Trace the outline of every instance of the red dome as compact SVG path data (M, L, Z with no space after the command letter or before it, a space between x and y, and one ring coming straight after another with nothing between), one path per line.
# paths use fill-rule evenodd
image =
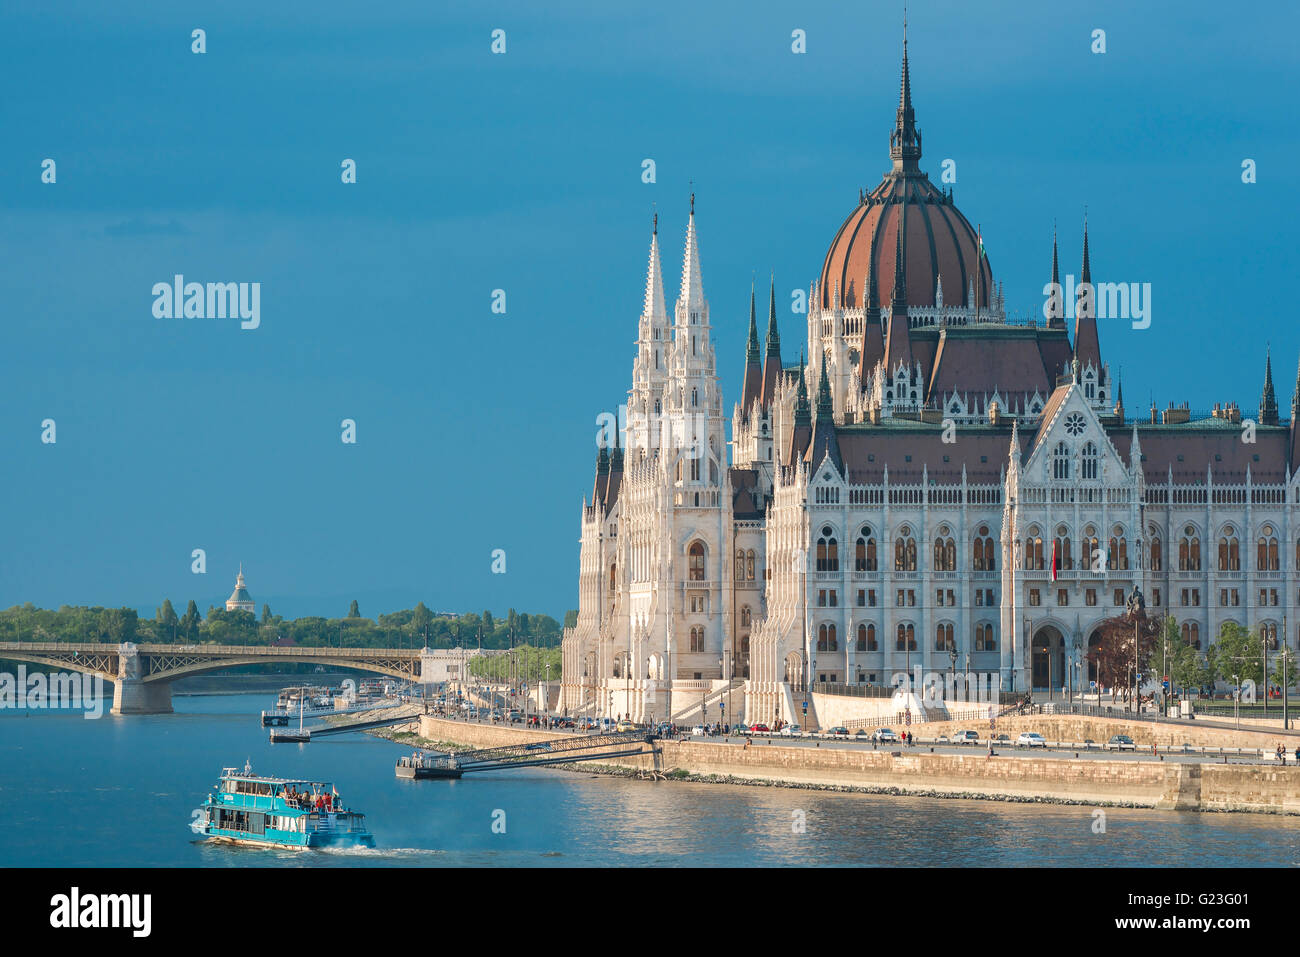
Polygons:
M973 282L980 308L988 307L993 280L987 256L979 267L977 232L952 203L951 196L938 190L919 169L922 135L916 124L910 96L910 79L905 38L899 104L889 146L894 167L874 190L863 198L838 231L828 251L820 277L822 308L830 308L838 285L840 305L858 308L870 265L878 304L886 305L893 299L897 237L901 219L905 227L903 235L906 303L911 306L934 306L937 280L942 279L945 304L968 306L968 284Z
M968 305L968 283L974 280L981 309L989 306L993 279L988 259L984 257L982 284L976 274L978 243L976 231L946 195L934 187L924 175L890 175L847 217L831 244L820 277L822 307L830 309L837 282L843 307L859 307L869 263L878 304L888 305L893 296L897 234L901 220L905 220L904 255L906 300L909 306L934 306L937 281L941 278L946 305Z

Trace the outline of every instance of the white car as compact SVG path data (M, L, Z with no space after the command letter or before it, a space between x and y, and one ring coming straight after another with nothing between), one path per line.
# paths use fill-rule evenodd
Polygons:
M953 744L977 744L979 740L979 736L977 732L973 730L962 730L954 733L950 740Z
M1027 748L1039 747L1046 748L1046 742L1041 734L1034 732L1022 732L1017 738L1015 743L1016 747L1029 747Z
M706 729L704 725L697 725L692 728L691 733L694 736L705 736L707 733Z
M782 727L778 733L780 736L797 737L803 736L803 732L799 725L795 724L789 724Z
M880 743L899 743L899 737L891 728L880 728L871 734L871 740Z

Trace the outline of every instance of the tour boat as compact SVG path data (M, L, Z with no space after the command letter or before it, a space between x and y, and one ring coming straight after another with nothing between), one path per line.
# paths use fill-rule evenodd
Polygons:
M337 791L331 783L272 778L252 773L247 763L242 771L232 768L223 768L219 782L196 815L191 829L215 841L265 847L300 849L331 847L374 847L374 838L365 827L364 814L344 807L339 800Z

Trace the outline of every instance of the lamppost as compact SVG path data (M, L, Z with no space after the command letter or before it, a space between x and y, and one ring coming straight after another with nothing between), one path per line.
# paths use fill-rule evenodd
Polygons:
M1031 677L1028 682L1031 695L1033 683L1032 676L1032 648L1030 644L1031 624L1029 616L1025 616L1023 620L1023 647L1029 652L1031 668ZM1015 681L1016 669L1014 655L1011 676L1011 691L1015 693Z
M1234 715L1237 729L1239 730L1239 713L1240 691L1239 675L1233 674L1234 690Z
M954 699L956 698L955 671L955 667L958 655L954 644L949 650L950 664L950 681L953 692Z
M1073 706L1073 693L1076 688L1082 694L1081 682L1082 678L1082 643L1080 637L1076 635L1073 644L1073 656L1071 680L1071 698L1069 703Z

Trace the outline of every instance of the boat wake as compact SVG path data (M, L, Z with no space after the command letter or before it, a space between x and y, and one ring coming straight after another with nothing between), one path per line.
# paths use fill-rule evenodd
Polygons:
M400 857L414 857L440 855L446 852L436 849L404 848L329 847L316 848L316 852L322 854L355 857L389 858Z

